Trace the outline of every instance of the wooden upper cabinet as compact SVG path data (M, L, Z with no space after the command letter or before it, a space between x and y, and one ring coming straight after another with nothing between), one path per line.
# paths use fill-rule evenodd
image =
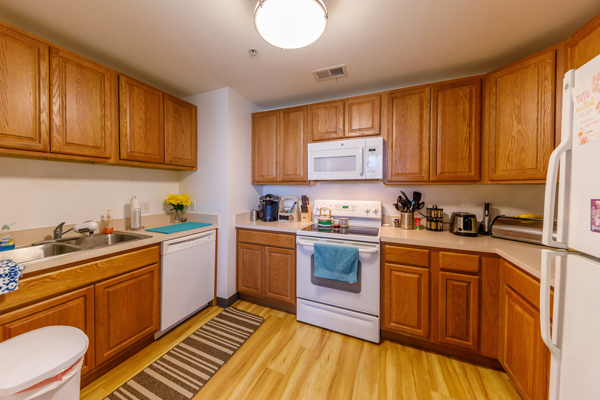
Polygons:
M600 14L598 14L590 21L567 40L566 45L566 71L579 68L600 54Z
M278 154L279 158L278 166L279 172L279 180L283 182L308 182L308 157L307 153L308 149L308 107L303 106L281 110L280 119L279 150Z
M139 341L158 331L160 327L160 268L158 264L153 265L107 280L95 285L96 323L96 363L99 365L120 354Z
M344 100L336 101L314 104L310 106L311 116L311 135L312 141L326 140L331 139L340 139L344 137Z
M0 316L0 342L40 328L59 325L75 327L83 331L89 337L89 346L84 358L82 373L83 377L95 367L94 314L94 286L84 288L18 309Z
M432 107L430 163L430 175L431 181L445 181L452 182L479 181L481 177L480 169L481 159L481 99L482 76L432 85Z
M380 135L381 131L380 127L381 123L381 94L375 94L371 95L361 96L345 100L345 137L367 136Z
M428 268L415 267L385 263L383 282L384 289L383 325L383 329L399 332L425 338L429 338L430 302L430 272Z
M275 183L279 180L278 171L279 129L280 119L280 111L276 110L253 114L252 119L252 184Z
M192 167L196 167L197 163L197 107L194 105L170 95L165 95L165 164Z
M519 182L545 182L549 157L554 149L556 48L552 48L492 72L486 76L486 123L484 129L484 136L487 142L487 181Z
M126 76L119 74L120 138L120 158L123 160L136 161L159 164L164 164L165 157L164 146L164 93L150 86Z
M403 89L387 93L387 122L388 126L387 147L387 182L424 182L429 181L429 152L431 87L421 87L419 88Z
M49 148L49 46L29 36L0 24L0 147L6 148L47 152Z
M112 70L71 52L52 47L50 56L51 94L52 113L51 118L51 152L84 156L104 158L110 158L112 147L112 138L113 120L111 122L112 108L115 104L112 94L115 74Z

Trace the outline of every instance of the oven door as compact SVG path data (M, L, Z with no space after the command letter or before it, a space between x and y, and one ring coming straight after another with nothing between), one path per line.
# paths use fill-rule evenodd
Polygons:
M380 306L380 244L354 241L328 239L311 237L297 236L297 297L346 309L369 314L375 316L379 316ZM314 277L314 243L354 247L359 249L359 267L358 271L359 281L353 284Z
M309 144L308 155L309 159L308 172L308 180L359 180L366 179L364 172L364 140L359 140L360 143L351 143L355 141L347 141Z

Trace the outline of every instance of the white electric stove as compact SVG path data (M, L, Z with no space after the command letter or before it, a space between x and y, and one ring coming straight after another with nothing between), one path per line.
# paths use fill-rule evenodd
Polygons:
M377 201L333 200L315 200L314 205L314 219L320 214L320 209L324 207L331 209L333 218L349 217L349 227L340 229L321 228L315 223L297 231L297 320L373 342L378 343L380 339L380 233L382 219L381 202ZM318 243L359 248L358 282L354 283L342 282L325 279L314 276L314 246Z

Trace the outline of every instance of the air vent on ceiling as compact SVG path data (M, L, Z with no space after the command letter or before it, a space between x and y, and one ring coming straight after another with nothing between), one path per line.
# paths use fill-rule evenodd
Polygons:
M346 77L348 76L347 72L346 65L337 66L313 71L313 74L317 80L317 81L321 81L339 78Z

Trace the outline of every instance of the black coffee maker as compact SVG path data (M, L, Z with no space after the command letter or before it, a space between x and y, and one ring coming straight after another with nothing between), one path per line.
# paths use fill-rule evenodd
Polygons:
M259 198L259 217L262 221L269 222L278 220L279 207L280 197L268 194Z

